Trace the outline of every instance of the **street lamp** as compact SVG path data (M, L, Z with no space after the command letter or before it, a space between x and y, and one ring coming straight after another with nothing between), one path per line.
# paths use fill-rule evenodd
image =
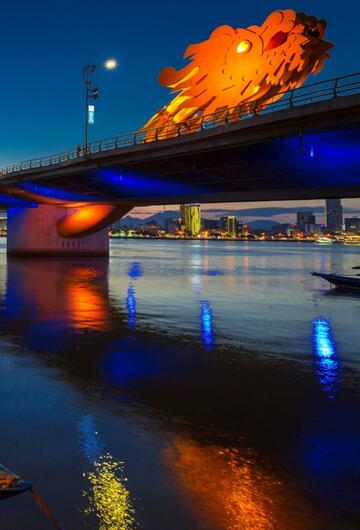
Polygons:
M95 72L99 65L89 64L83 68L83 78L86 86L85 91L85 123L84 146L84 154L88 155L88 128L90 115L89 108L89 99L97 99L99 96L99 92L96 87L92 87L91 82L91 75ZM114 59L107 59L103 65L105 69L112 70L117 67L117 61Z

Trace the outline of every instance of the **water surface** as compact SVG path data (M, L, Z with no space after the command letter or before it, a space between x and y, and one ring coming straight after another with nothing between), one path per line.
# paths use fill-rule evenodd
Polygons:
M0 251L0 411L1 417L0 462L32 481L66 529L128 530L138 528L149 530L311 530L354 529L360 527L360 459L359 392L360 296L335 294L324 281L310 277L311 270L347 272L360 262L359 249L339 246L325 247L299 243L163 241L112 241L111 259L6 259L4 244ZM6 530L50 528L48 522L27 494L0 503L0 526Z

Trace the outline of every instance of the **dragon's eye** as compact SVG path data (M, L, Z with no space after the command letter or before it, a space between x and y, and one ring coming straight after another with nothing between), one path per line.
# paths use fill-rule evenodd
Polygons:
M243 53L245 53L250 50L251 46L251 45L250 41L246 40L242 40L238 45L236 50L238 54Z

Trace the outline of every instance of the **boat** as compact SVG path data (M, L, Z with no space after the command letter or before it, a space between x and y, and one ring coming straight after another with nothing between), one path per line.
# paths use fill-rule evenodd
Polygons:
M4 466L0 465L0 500L6 499L17 495L27 491L31 493L35 501L57 530L64 530L63 526L59 523L44 501L36 491L34 490L32 482L24 480L8 469Z
M331 238L324 236L320 236L316 238L315 243L321 245L331 245L333 244L333 240Z
M31 482L23 480L5 467L0 465L0 500L2 500L19 494L32 489L33 485Z
M331 274L315 272L311 272L312 276L319 277L328 281L332 284L338 289L354 291L360 291L360 277L339 275L340 274Z

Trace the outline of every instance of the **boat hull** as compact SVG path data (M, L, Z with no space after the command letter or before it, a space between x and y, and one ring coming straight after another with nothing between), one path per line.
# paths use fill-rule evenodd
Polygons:
M13 486L9 488L0 488L0 500L6 499L15 496L31 489L33 485L31 482L25 481L19 481L18 483Z
M312 275L316 277L319 277L326 280L335 286L336 288L349 291L355 291L360 292L360 278L356 278L347 276L343 276L334 274L330 274L313 272Z

